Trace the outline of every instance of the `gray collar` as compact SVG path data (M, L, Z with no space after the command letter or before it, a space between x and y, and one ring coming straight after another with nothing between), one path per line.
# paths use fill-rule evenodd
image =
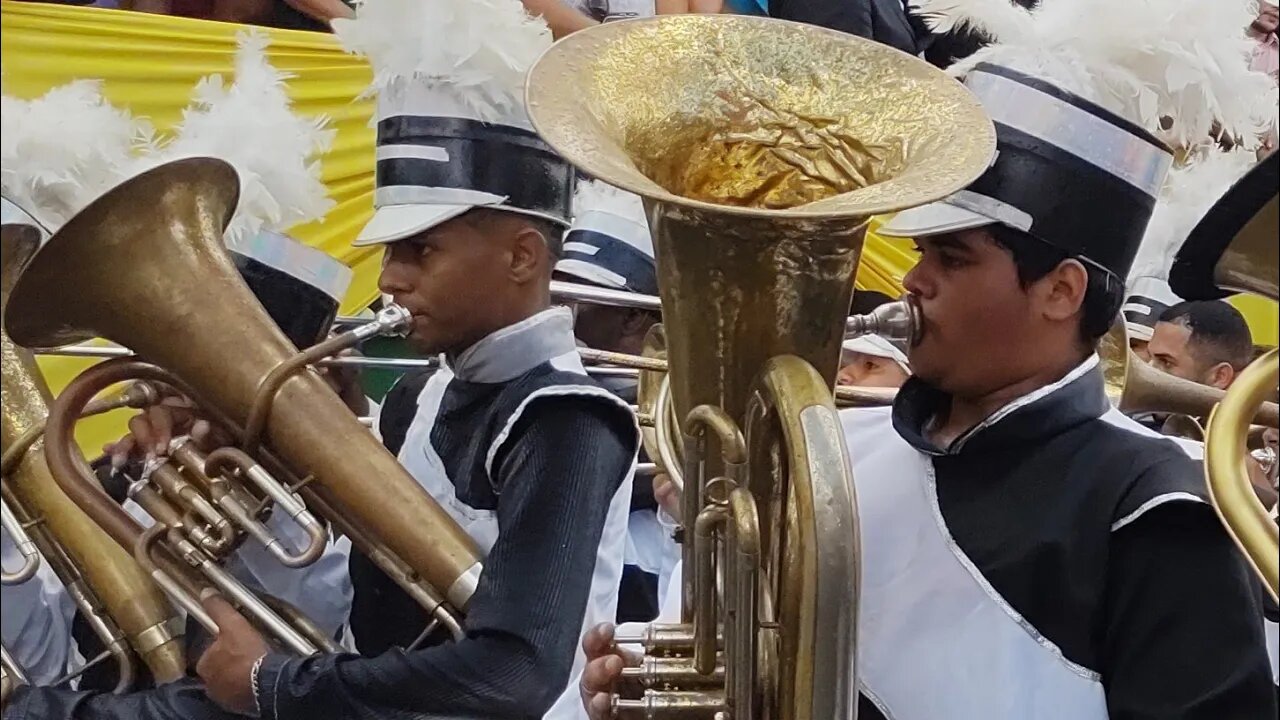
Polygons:
M482 339L449 361L448 365L455 376L463 381L489 384L507 382L552 359L576 351L572 314L567 307L553 307L512 325L500 329Z

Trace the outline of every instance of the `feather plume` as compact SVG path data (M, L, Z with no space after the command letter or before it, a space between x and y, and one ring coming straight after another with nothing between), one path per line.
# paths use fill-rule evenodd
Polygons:
M578 182L573 201L574 216L579 217L583 212L594 211L603 212L627 219L647 227L647 221L642 199L637 195L630 193L598 180Z
M100 80L78 80L55 88L34 100L23 100L4 95L0 107L0 172L4 193L51 230L55 230L81 209L119 182L132 163L134 150L150 131L148 123L111 104L102 95Z
M289 76L273 67L266 57L267 35L256 31L239 32L234 80L227 86L219 74L203 78L193 90L193 99L172 136L159 143L139 161L136 172L183 157L212 156L229 162L237 170L241 181L240 202L225 237L231 247L265 229L283 231L296 224L322 218L333 205L321 180L319 162L312 158L330 149L335 132L326 128L327 119L307 117L294 113L285 82Z
M553 40L545 20L529 16L520 0L366 0L358 4L356 18L335 20L332 24L337 37L348 51L368 57L375 74L368 94L401 91L406 82L425 81L451 96L483 121L492 122L522 115L525 78L530 67Z
M1001 0L913 0L920 14L939 27L970 25L991 36L994 42L949 68L951 73L960 77L979 63L990 62L1031 74L1090 100L1138 124L1177 146L1196 146L1206 141L1215 125L1253 148L1274 114L1274 83L1267 75L1248 69L1253 43L1244 33L1254 15L1255 0L1123 0L1045 0L1021 23L991 10ZM1171 127L1161 127L1164 119L1172 119Z
M1196 153L1187 164L1176 167L1168 174L1130 274L1130 282L1144 276L1166 279L1177 251L1198 222L1227 190L1255 164L1256 158L1254 151L1242 149L1229 151L1214 150Z

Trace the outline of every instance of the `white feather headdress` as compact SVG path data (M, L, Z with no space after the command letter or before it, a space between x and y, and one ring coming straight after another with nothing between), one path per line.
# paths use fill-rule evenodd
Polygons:
M1256 163L1256 154L1251 150L1237 149L1226 152L1214 150L1194 154L1184 165L1173 168L1167 176L1130 274L1130 283L1142 277L1167 278L1176 253L1197 223L1234 183L1240 179Z
M1209 136L1214 123L1249 147L1256 147L1258 138L1273 121L1277 97L1275 83L1265 74L1248 69L1253 43L1244 33L1255 16L1256 0L1047 0L1030 12L1006 0L909 0L912 6L936 32L968 27L992 39L992 43L949 68L958 77L982 62L991 62L1047 80L1141 125L1177 146L1197 145ZM1172 127L1161 127L1164 118L1172 119Z
M100 80L80 80L55 88L34 100L21 100L5 95L0 100L0 171L4 194L27 211L48 228L56 228L116 184L132 164L136 150L149 130L148 123L111 104L102 96Z
M266 229L281 231L297 224L322 218L333 204L321 179L319 162L313 158L330 149L335 131L326 129L327 119L301 116L293 111L285 82L289 76L273 67L265 56L269 39L258 31L239 32L234 81L227 86L220 75L205 77L194 88L192 104L184 111L181 123L167 141L163 141L139 160L136 172L183 157L210 156L227 161L239 172L242 190L236 213L225 235L230 248Z
M492 122L523 114L523 96L526 73L543 51L553 43L551 33L544 19L529 16L520 0L364 0L358 4L356 18L333 21L334 32L347 50L367 57L375 72L370 92L381 94L403 92L406 84L423 81L452 96L454 101L469 109L481 121Z

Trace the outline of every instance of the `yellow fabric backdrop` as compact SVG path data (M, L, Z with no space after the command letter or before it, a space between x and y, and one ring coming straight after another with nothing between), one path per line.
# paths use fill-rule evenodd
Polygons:
M76 78L101 78L108 100L154 122L161 130L177 122L195 84L204 75L232 72L237 25L103 9L4 1L0 28L5 94L29 99ZM274 66L295 76L288 84L299 113L328 116L338 134L333 148L323 159L323 179L337 205L322 222L293 228L291 234L345 262L355 270L355 279L343 306L343 313L362 308L376 298L377 252L350 247L350 242L372 211L374 135L369 125L373 101L355 99L369 83L370 70L363 60L344 53L330 34L266 29L272 41L268 53ZM896 295L900 290L900 280L912 261L908 245L883 243L870 237L857 285ZM88 452L121 433L120 414L81 422L80 438ZM87 361L43 356L39 361L55 393L87 365Z
M107 98L164 129L179 120L195 83L204 75L232 72L237 25L103 9L3 1L0 31L5 94L32 99L55 86L80 78L101 78ZM343 313L362 308L376 297L377 252L351 247L350 242L372 211L374 135L369 123L373 102L356 99L371 78L367 63L343 52L333 37L326 34L268 29L270 59L277 67L296 76L288 84L299 113L327 116L338 133L333 148L323 159L323 179L337 204L323 221L293 228L291 234L343 261L355 270L355 278L343 306ZM879 238L871 224L856 286L896 296L901 290L901 280L915 260L910 241ZM90 452L121 431L119 414L83 422L79 438ZM1260 342L1275 343L1276 319L1275 303L1243 303ZM86 361L43 356L40 362L55 393L86 365Z

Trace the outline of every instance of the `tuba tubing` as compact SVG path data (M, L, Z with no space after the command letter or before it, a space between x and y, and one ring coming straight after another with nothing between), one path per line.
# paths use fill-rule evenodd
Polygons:
M169 682L184 676L187 668L179 618L162 593L151 582L126 551L114 546L91 518L56 483L44 454L50 440L39 437L38 428L46 422L50 393L31 354L13 343L5 325L0 335L0 353L3 359L3 438L6 461L5 487L24 512L42 521L40 530L71 560L67 565L79 572L108 616L119 626L158 682ZM6 311L18 275L35 252L38 238L12 232L13 226L5 226L0 310ZM24 453L8 452L21 443L28 443ZM47 556L52 564L61 558ZM74 578L63 577L69 584Z
M125 346L183 380L186 390L203 397L202 408L241 427L250 416L263 380L298 353L243 283L223 244L222 233L236 204L239 181L232 167L212 158L187 158L154 168L113 189L69 221L31 261L13 291L6 321L14 340L29 347L46 348L100 336ZM319 376L305 369L281 382L263 427L263 445L298 475L324 488L342 514L366 528L459 610L465 609L481 572L480 553L472 540L359 422ZM131 539L137 530L87 492L78 492L78 500L93 503L113 537ZM70 284L81 290L72 298L59 290ZM61 458L59 470L68 472L69 459ZM68 442L64 416L61 441Z

